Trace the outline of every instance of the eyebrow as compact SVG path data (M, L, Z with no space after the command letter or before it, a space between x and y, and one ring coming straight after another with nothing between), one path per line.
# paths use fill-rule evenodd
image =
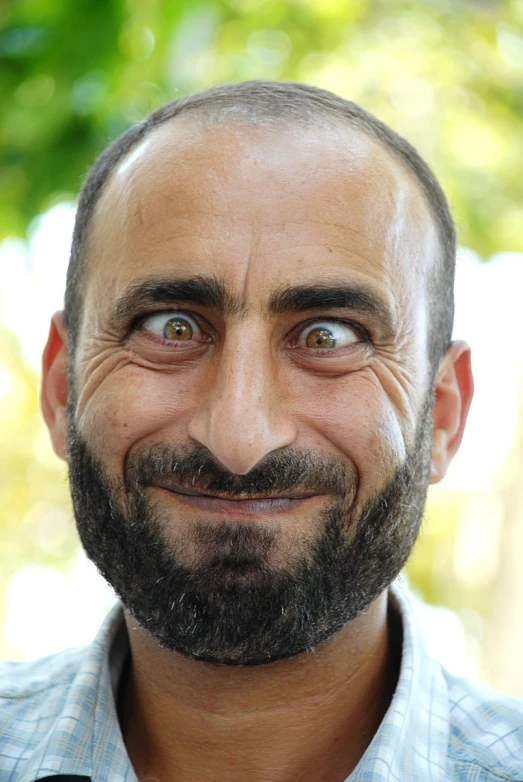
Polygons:
M385 300L367 286L359 284L319 285L306 285L284 288L274 293L270 298L268 308L269 314L280 314L288 312L301 312L316 310L346 309L367 315L379 322L388 333L394 331L392 314Z
M115 329L126 324L141 311L155 305L163 305L186 304L197 305L213 309L229 317L239 313L242 309L241 302L228 291L225 285L214 276L204 277L197 276L189 279L177 280L169 279L146 280L133 282L129 287L116 301L111 314L111 323Z
M246 302L229 291L224 282L213 276L197 276L179 280L168 278L136 281L117 299L111 315L112 328L119 328L128 323L139 313L154 306L185 305L197 305L211 309L227 317L232 317L245 314L248 308ZM272 294L263 312L266 317L288 313L321 310L345 309L364 314L379 322L387 334L394 331L392 314L385 300L366 285L358 284L315 284L283 287Z

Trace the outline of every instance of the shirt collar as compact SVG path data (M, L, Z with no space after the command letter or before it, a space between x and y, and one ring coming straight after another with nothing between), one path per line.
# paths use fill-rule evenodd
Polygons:
M447 756L449 740L449 698L448 687L440 665L429 655L407 595L398 579L389 591L389 608L398 614L401 619L403 636L400 675L392 701L374 738L347 782L367 782L371 779L375 782L417 782L421 779L433 782L445 782Z
M117 687L129 653L128 639L121 606L115 606L107 617L93 643L82 652L78 669L68 687L61 711L52 728L27 759L19 782L32 782L56 775L83 776L94 780L105 779L110 768L111 782L136 782L119 727L116 708ZM389 590L389 606L400 618L403 637L399 680L389 708L371 743L346 782L418 782L422 779L432 782L445 782L445 768L449 736L449 713L447 684L439 664L429 656L406 593L397 581Z

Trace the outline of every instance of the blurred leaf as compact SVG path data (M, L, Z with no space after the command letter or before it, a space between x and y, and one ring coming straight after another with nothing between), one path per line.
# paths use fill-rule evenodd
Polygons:
M0 98L3 109L0 119L0 236L23 233L32 218L50 204L57 193L77 194L83 176L99 152L118 133L162 103L209 84L248 78L298 79L320 84L364 105L409 138L432 165L448 193L460 231L460 241L486 257L498 250L523 250L523 233L519 228L523 206L523 180L514 164L523 128L523 13L521 0L503 0L497 3L391 2L356 2L352 0L201 0L154 0L146 4L131 0L80 0L74 4L52 0L9 0L0 12Z

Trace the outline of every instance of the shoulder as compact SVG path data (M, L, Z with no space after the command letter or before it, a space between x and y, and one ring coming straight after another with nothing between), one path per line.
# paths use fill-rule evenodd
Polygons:
M449 752L452 763L464 773L459 779L483 782L498 780L506 780L510 782L521 782L523 778L523 700L508 696L472 681L454 677L449 672L444 672L448 684L449 702Z
M62 707L82 660L82 649L76 649L63 652L26 663L0 662L0 737L0 746L5 742L7 734L13 738L19 733L27 740L28 734L34 730L45 730L44 724L56 717Z
M48 688L58 684L70 682L74 675L84 651L83 649L70 649L59 653L28 662L0 662L0 703L4 706L6 701L14 701L37 694Z

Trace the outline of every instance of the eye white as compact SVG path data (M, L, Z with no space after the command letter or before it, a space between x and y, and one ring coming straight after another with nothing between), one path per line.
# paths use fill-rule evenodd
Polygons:
M173 341L187 341L189 339L193 339L200 334L200 328L195 319L183 312L174 311L170 312L157 313L143 320L141 324L141 328L159 337ZM177 323L182 327L177 340L176 333L173 333L173 328Z
M318 349L330 349L344 347L359 341L361 337L355 330L348 325L340 322L326 321L317 321L305 327L301 332L298 341L301 346Z

